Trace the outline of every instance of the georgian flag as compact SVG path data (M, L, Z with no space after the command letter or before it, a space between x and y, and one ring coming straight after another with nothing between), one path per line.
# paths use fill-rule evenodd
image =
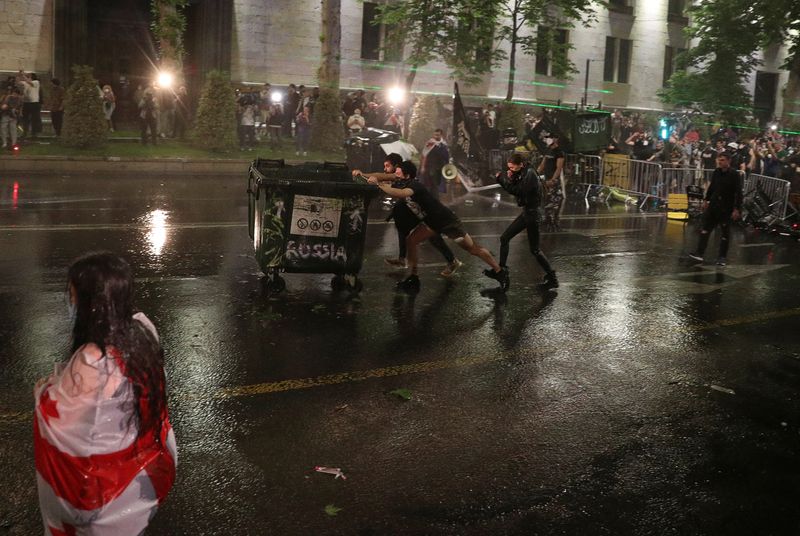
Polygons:
M177 463L176 441L165 410L159 442L155 441L154 432L139 436L135 422L130 421L134 406L133 388L125 373L125 361L116 349L107 347L107 354L96 358L82 348L77 350L66 365L35 387L34 444L39 499L46 535L136 535L143 531L174 483ZM141 312L133 316L157 337L154 326ZM146 409L146 392L139 408Z

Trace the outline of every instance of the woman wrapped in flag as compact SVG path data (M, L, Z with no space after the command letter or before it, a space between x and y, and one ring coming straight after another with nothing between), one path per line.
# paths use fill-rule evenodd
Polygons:
M163 354L155 327L143 313L134 313L132 301L133 280L131 268L125 260L111 253L94 253L77 260L68 271L69 308L74 318L72 334L72 355L66 363L59 363L52 375L39 381L35 387L34 441L38 491L45 535L136 535L142 533L173 485L177 462L175 437L168 419Z

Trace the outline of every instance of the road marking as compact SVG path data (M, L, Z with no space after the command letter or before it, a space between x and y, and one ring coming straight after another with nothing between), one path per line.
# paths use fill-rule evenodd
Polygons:
M207 396L195 395L178 395L182 400L219 399L277 393L338 384L350 383L378 378L388 378L402 375L415 374L481 365L511 360L512 356L478 356L416 363L358 371L340 373L307 378L282 380L220 389ZM687 331L701 332L716 329L791 317L800 315L800 307L768 312L722 320L686 327ZM0 425L18 422L28 421L32 418L33 412L0 412ZM538 356L549 350L545 348L535 352ZM597 341L593 340L590 344L595 345Z

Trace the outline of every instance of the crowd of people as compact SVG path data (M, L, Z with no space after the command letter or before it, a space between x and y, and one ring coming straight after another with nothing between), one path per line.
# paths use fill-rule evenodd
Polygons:
M267 82L260 89L236 90L237 120L240 147L244 150L252 150L259 141L266 141L277 147L283 139L295 138L295 155L307 155L310 139L311 126L314 120L314 109L320 95L319 88L311 88L301 85L289 84L285 90L274 88ZM396 132L403 135L404 121L403 110L399 107L390 105L381 93L375 92L368 96L364 90L357 90L347 94L342 100L341 109L341 117L343 132L349 134L357 133L367 128L378 128Z

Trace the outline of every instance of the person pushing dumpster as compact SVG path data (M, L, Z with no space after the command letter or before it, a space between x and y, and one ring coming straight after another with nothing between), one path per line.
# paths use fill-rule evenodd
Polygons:
M461 248L484 261L491 269L483 272L489 277L499 282L502 290L507 290L509 280L507 270L501 268L489 251L477 244L465 230L459 218L428 191L425 186L414 180L418 169L411 161L404 161L398 167L396 173L398 180L390 184L382 182L377 176L368 176L368 182L376 186L388 196L405 200L407 206L421 221L406 238L409 275L397 284L398 290L413 294L419 292L420 286L417 267L418 263L417 246L424 241L436 235L444 235L454 240Z

